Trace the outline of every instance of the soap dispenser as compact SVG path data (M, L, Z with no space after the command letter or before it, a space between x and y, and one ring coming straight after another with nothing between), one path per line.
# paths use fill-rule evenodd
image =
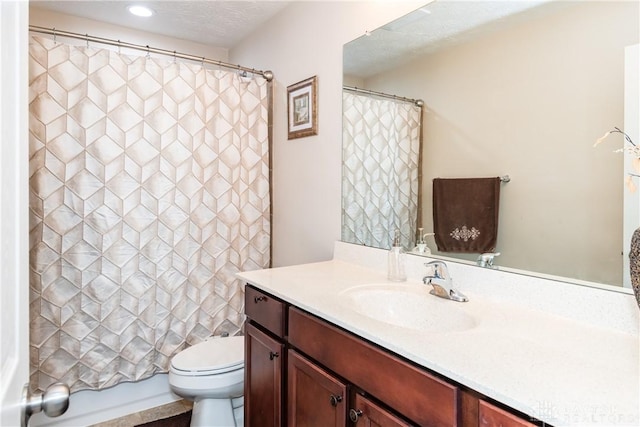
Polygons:
M401 282L406 280L405 265L405 258L406 256L400 242L400 231L396 229L393 240L393 243L388 255L388 279L391 281Z

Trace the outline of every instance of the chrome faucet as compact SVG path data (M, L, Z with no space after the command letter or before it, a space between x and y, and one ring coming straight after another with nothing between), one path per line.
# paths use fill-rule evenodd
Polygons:
M432 286L434 288L429 292L433 295L443 298L459 302L467 302L469 298L452 288L452 280L449 274L447 266L443 261L432 261L425 264L429 271L423 278L423 282Z
M492 253L488 252L490 253L482 253L477 259L477 265L483 267L494 268L494 263L495 257L499 256L501 252Z

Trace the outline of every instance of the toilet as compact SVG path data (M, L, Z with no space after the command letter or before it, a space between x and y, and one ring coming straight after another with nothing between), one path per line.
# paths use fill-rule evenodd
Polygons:
M190 427L242 427L244 418L243 412L244 364L244 336L236 336L235 337L211 338L181 351L172 358L169 373L169 382L171 390L176 394L186 399L194 402Z

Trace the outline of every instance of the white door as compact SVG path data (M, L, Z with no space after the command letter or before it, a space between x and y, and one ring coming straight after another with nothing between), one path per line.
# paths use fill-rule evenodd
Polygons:
M0 289L0 427L19 426L21 414L20 403L23 387L28 380L29 369L28 284L28 93L28 2L0 0Z

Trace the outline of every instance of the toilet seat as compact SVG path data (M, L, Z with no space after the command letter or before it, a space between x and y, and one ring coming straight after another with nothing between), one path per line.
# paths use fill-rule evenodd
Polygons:
M213 338L192 346L180 352L171 359L171 369L175 374L192 376L209 375L215 375L233 371L244 368L244 336L235 336L224 338Z

